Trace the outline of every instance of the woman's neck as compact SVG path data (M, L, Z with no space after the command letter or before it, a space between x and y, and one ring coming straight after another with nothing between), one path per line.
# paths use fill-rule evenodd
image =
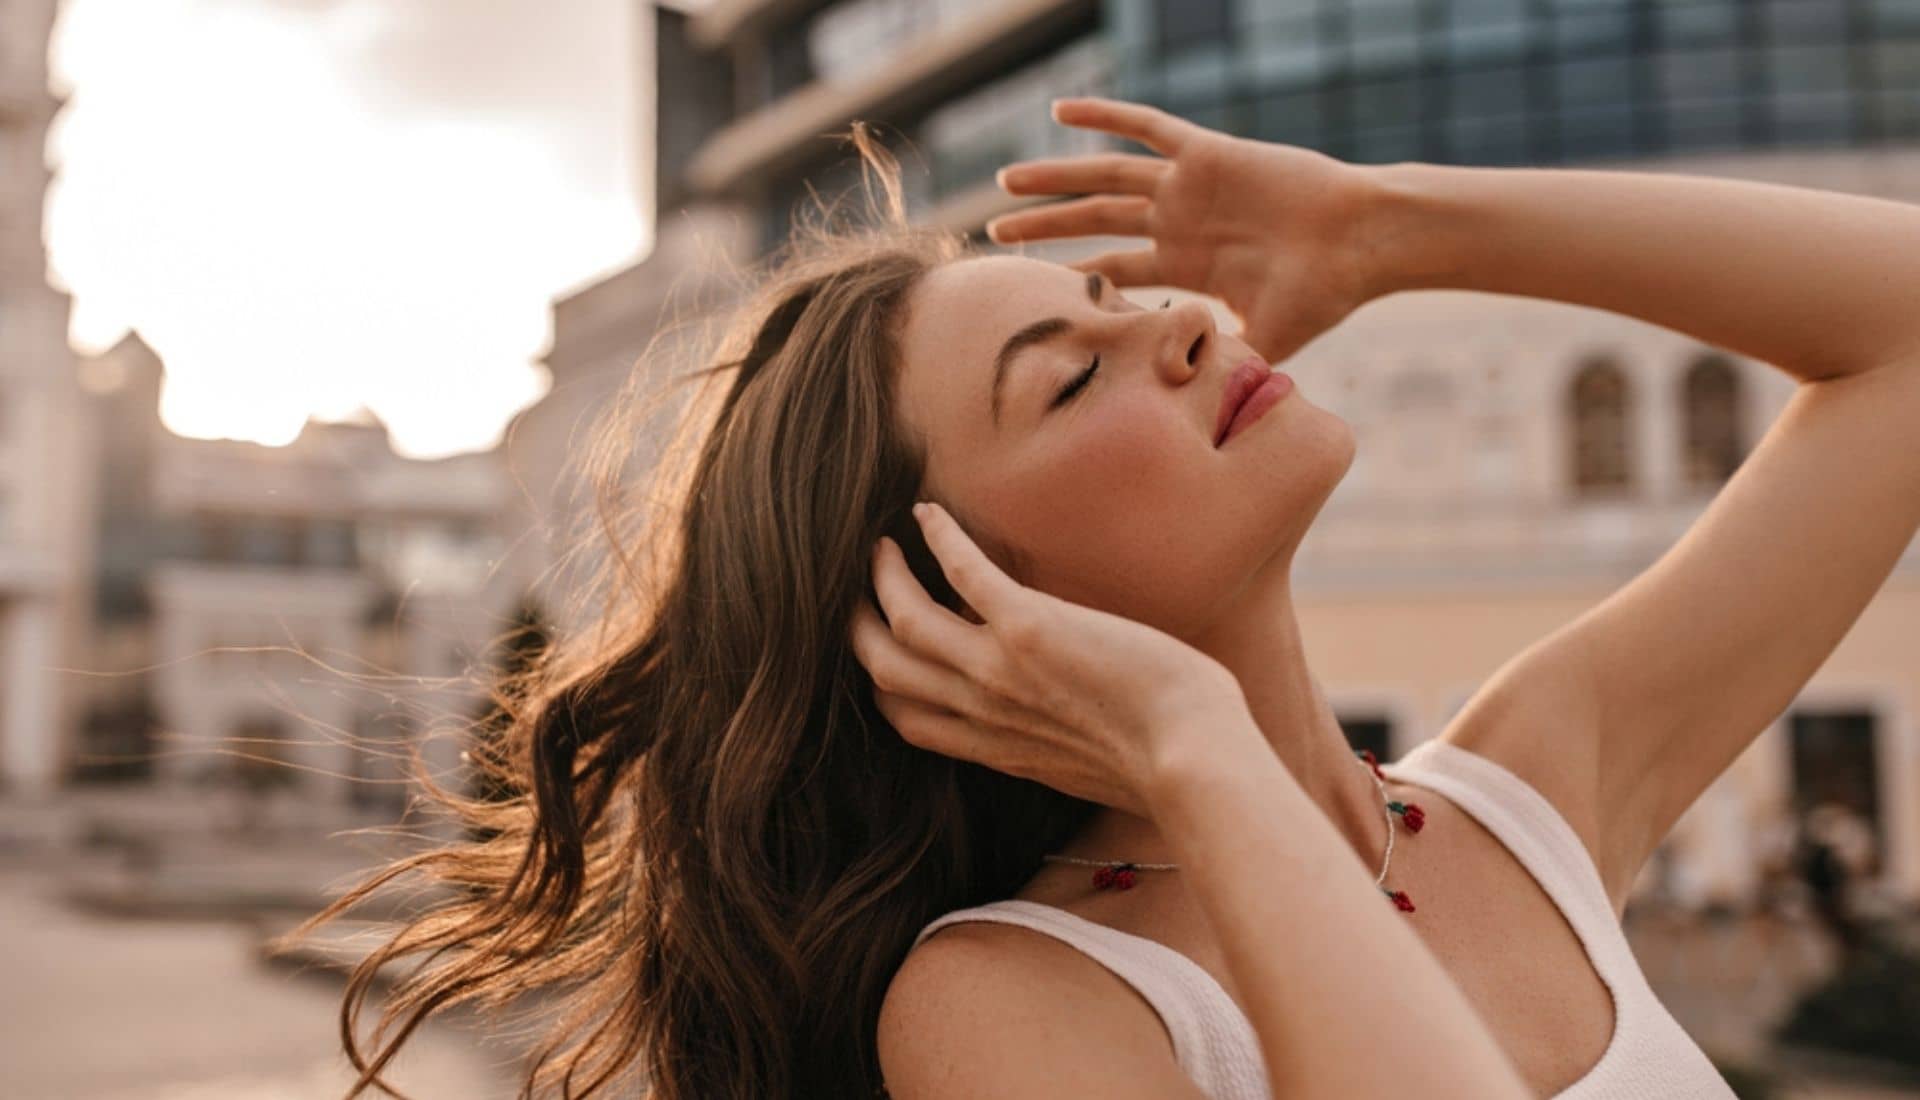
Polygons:
M1374 782L1357 761L1333 710L1306 663L1288 585L1277 581L1260 597L1240 603L1238 611L1190 642L1228 667L1237 677L1256 725L1282 763L1353 846L1362 860L1370 864L1384 846L1387 828ZM1172 862L1171 847L1151 820L1111 808L1102 808L1063 850L1067 855L1141 863Z

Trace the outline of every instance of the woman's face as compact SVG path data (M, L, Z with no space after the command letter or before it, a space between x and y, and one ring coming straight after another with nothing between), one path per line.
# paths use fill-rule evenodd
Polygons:
M1146 622L1183 638L1197 635L1264 577L1284 579L1294 551L1314 515L1353 461L1351 427L1295 389L1216 449L1218 408L1235 367L1256 355L1237 338L1219 332L1205 303L1189 300L1162 310L1138 306L1107 282L1059 264L998 254L952 262L928 272L911 295L902 331L901 412L928 445L927 490L981 534L1004 542L1029 565L1016 579L1057 596ZM1098 370L1080 379L1098 356Z

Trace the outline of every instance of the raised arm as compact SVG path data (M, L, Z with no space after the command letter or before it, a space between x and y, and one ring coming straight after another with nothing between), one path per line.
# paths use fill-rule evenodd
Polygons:
M1776 366L1803 382L1841 377L1890 364L1913 364L1920 347L1920 205L1761 182L1662 173L1550 168L1480 168L1404 163L1374 168L1383 199L1371 216L1373 251L1371 296L1420 288L1461 288L1560 300L1631 315Z
M1592 751L1590 775L1557 777L1568 800L1589 799L1596 857L1619 905L1641 865L1685 809L1788 706L1861 615L1920 526L1920 206L1749 181L1614 171L1460 168L1405 163L1381 169L1387 197L1380 222L1381 292L1435 285L1558 299L1636 316L1773 365L1803 383L1776 422L1691 529L1649 569L1522 658L1540 668L1579 669L1586 675L1584 719L1591 746L1556 744L1551 733L1506 750L1553 783L1553 770Z
M1803 383L1787 408L1691 530L1638 578L1497 671L1484 694L1512 713L1540 716L1537 729L1509 721L1492 751L1552 796L1592 850L1618 906L1640 866L1683 811L1791 702L1860 616L1920 527L1920 206L1780 185L1649 172L1428 165L1338 166L1290 147L1230 138L1142 106L1097 99L1057 103L1056 118L1144 142L1165 158L1121 154L1031 162L1004 170L1002 185L1018 193L1118 192L1018 212L995 222L997 240L1124 232L1152 237L1152 247L1084 261L1139 282L1165 281L1225 296L1258 331L1288 333L1278 344L1295 348L1323 325L1285 317L1285 302L1298 301L1301 318L1341 317L1352 305L1405 289L1460 288L1552 299L1633 315L1775 366ZM1282 271L1279 296L1261 285L1267 269Z

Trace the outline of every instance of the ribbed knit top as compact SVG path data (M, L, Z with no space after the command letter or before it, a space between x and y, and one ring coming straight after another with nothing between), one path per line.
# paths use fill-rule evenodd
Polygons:
M1600 1059L1578 1080L1555 1095L1556 1100L1734 1100L1735 1094L1653 993L1633 955L1595 865L1573 828L1543 795L1504 767L1468 750L1432 739L1383 769L1390 778L1438 792L1474 818L1513 854L1568 921L1613 1000L1615 1031ZM1057 907L1020 899L1008 899L945 914L920 931L914 946L945 925L974 919L1023 926L1067 942L1134 987L1159 1015L1169 1033L1179 1065L1211 1100L1272 1100L1257 1036L1245 1015L1210 973L1181 953L1158 942L1104 926Z

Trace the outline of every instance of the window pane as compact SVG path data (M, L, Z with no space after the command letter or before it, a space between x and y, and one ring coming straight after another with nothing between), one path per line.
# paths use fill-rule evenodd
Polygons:
M1560 104L1567 107L1587 108L1605 105L1615 106L1630 104L1633 92L1633 60L1625 56L1566 60L1555 69Z
M1737 37L1739 15L1736 3L1731 0L1673 0L1654 5L1657 32L1661 41L1669 45L1704 45L1730 42Z
M1395 126L1356 131L1353 136L1354 150L1349 160L1368 163L1383 163L1421 159L1421 129L1417 126Z
M1728 358L1711 352L1690 366L1683 377L1680 396L1684 413L1683 478L1692 485L1718 485L1732 476L1743 460L1745 449L1741 416L1741 381L1735 368Z
M1674 146L1691 150L1743 147L1747 144L1741 130L1742 100L1737 97L1724 97L1715 99L1694 99L1670 102L1663 114L1663 122L1669 138Z
M1507 113L1523 107L1528 101L1527 70L1516 66L1479 71L1453 73L1449 81L1449 113L1456 116L1474 116Z
M1231 111L1231 104L1222 102L1217 99L1212 99L1206 102L1184 109L1180 112L1181 116L1201 126L1233 133L1238 127Z
M1843 92L1817 95L1779 96L1770 101L1769 106L1776 135L1783 141L1829 143L1846 141L1852 136L1853 128L1851 96Z
M1417 0L1385 0L1387 2L1357 3L1347 12L1350 28L1350 62L1355 72L1364 73L1411 68L1419 57L1419 16Z
M1884 93L1876 98L1886 136L1911 138L1920 136L1920 90L1904 90Z
M1318 147L1322 139L1323 95L1314 89L1287 94L1262 96L1255 103L1255 136L1262 140Z
M1920 30L1920 0L1870 0L1877 28L1881 32L1899 30Z
M1624 372L1610 360L1599 359L1579 369L1568 392L1574 487L1580 489L1626 486L1631 478L1628 456L1630 433L1630 399Z
M1456 0L1448 6L1445 28L1445 44L1450 58L1457 63L1520 58L1524 54L1529 41L1529 24L1524 0Z
M1527 115L1517 114L1488 115L1449 119L1447 123L1448 156L1456 163L1491 165L1516 165L1530 161L1527 136Z
M1556 17L1556 38L1559 48L1567 54L1627 51L1631 42L1631 11L1622 4L1609 3L1602 5L1588 5L1585 10L1563 9Z
M1263 84L1303 85L1312 81L1326 69L1326 57L1319 34L1318 20L1310 17L1269 17L1258 20L1246 31L1250 67L1257 81Z
M1663 98L1670 101L1684 101L1700 98L1737 97L1740 93L1740 53L1731 49L1702 49L1660 54L1656 59L1656 79Z
M1920 87L1920 40L1884 41L1873 43L1871 48L1876 79L1882 88L1907 89Z
M1766 52L1766 65L1770 90L1775 94L1795 95L1804 93L1843 91L1847 89L1848 67L1845 48L1833 46L1791 46L1769 48Z
M1218 44L1227 41L1231 14L1229 0L1158 0L1155 7L1162 51L1172 53L1207 44Z
M1449 159L1464 163L1509 164L1527 159L1526 106L1529 102L1527 71L1519 66L1456 74L1452 75L1446 134Z
M1625 156L1638 152L1633 129L1633 119L1631 109L1623 107L1572 109L1562 111L1558 120L1563 151L1570 157L1585 157L1596 158Z
M1776 42L1828 42L1845 40L1848 3L1832 0L1767 0L1764 23L1769 38Z
M1417 77L1355 85L1351 90L1354 126L1363 129L1377 126L1409 124L1419 119L1422 83Z
M1012 160L1090 152L1103 145L1096 134L1051 123L1045 105L1052 96L1105 91L1111 69L1104 42L1087 37L996 81L950 101L928 116L920 128L919 143L931 153L933 194L938 197L991 178L993 171Z

